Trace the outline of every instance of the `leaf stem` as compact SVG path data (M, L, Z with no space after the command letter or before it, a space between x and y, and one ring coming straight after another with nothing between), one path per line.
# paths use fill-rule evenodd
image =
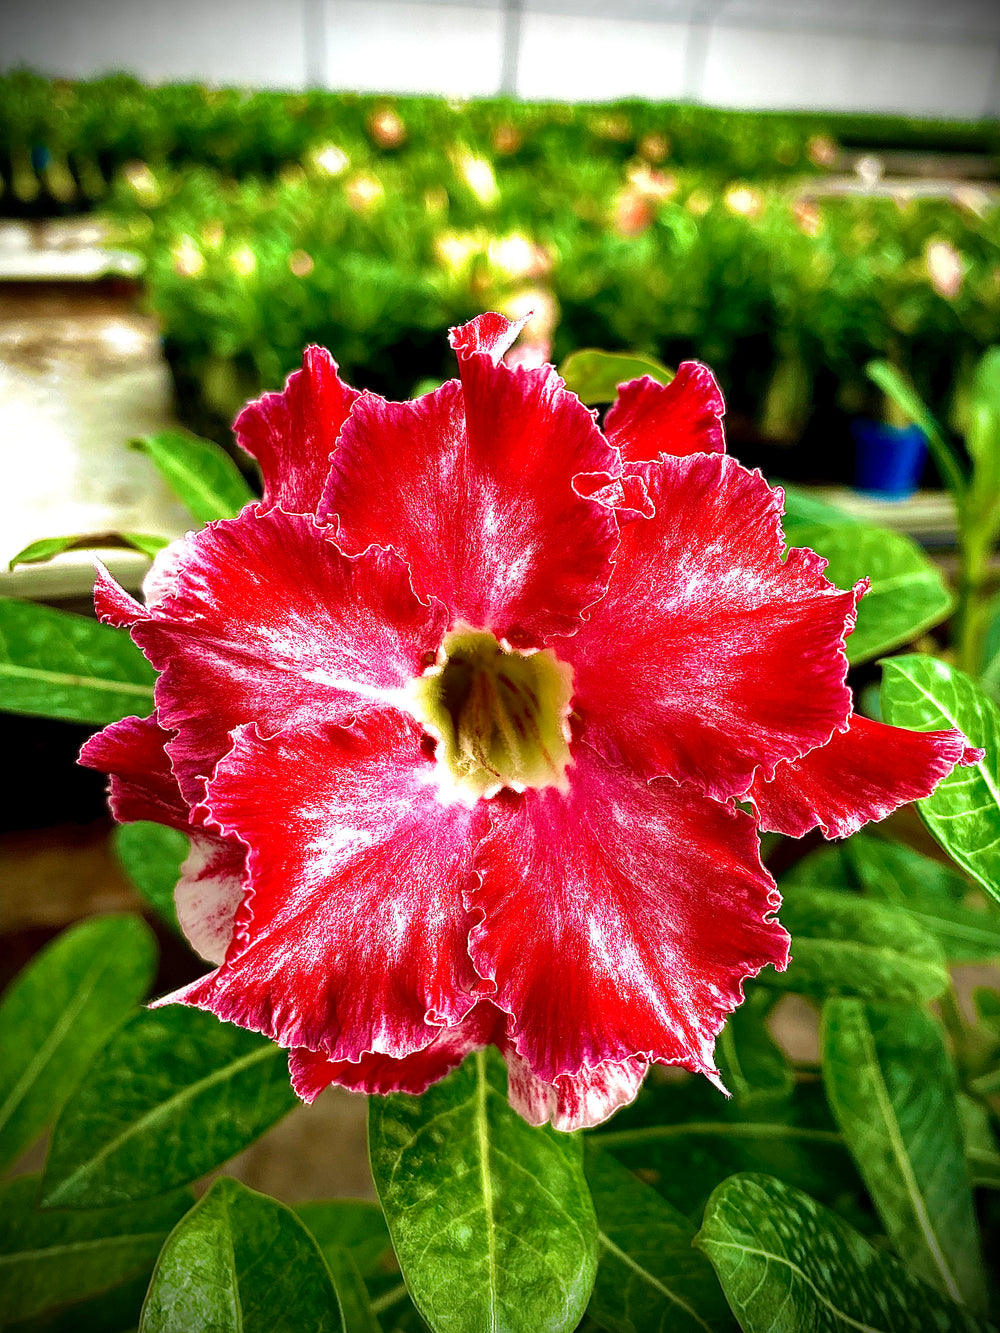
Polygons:
M600 1134L596 1140L604 1147L614 1149L688 1135L747 1138L784 1138L813 1143L843 1144L842 1136L836 1131L806 1128L778 1123L709 1121L705 1122L684 1122L675 1124L651 1126L629 1130Z
M405 1283L401 1283L369 1302L371 1313L378 1316L407 1297L408 1291Z
M957 1000L953 983L941 995L939 999L941 1019L952 1043L955 1062L961 1071L965 1069L968 1054L966 1029Z
M960 555L958 587L958 600L955 617L955 647L958 667L975 678L979 674L980 640L982 617L980 603L986 577L989 546L979 526L972 521L964 505L958 502L958 536Z

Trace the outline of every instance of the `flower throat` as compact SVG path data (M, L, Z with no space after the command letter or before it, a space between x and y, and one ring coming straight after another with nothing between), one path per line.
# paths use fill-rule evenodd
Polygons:
M433 667L415 682L415 712L439 740L438 760L446 766L458 786L478 796L491 796L505 786L520 791L530 787L565 786L565 772L570 759L568 718L572 691L572 669L548 649L529 654L505 649L490 632L464 629L447 634L443 643L444 663Z

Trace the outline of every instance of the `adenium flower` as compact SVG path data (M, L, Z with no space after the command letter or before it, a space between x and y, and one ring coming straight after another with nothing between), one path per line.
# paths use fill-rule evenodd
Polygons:
M634 1097L651 1063L683 1066L717 1080L713 1042L749 976L788 963L789 937L775 919L780 897L758 854L758 829L843 836L930 790L958 762L976 757L958 732L908 733L853 715L844 647L863 588L836 590L814 552L783 548L780 493L725 454L720 391L705 366L686 362L668 387L645 378L625 383L603 429L549 366L526 370L502 362L522 325L488 313L451 333L461 376L418 400L395 404L345 387L329 354L313 346L283 390L248 405L234 429L263 472L263 500L168 547L151 569L142 606L101 572L95 590L100 617L130 631L160 674L154 718L128 718L90 739L82 761L111 775L111 806L118 819L159 819L193 838L175 901L187 938L216 968L164 1001L195 1005L288 1047L292 1084L307 1101L332 1082L368 1092L422 1091L478 1046L492 1042L507 1056L510 1101L529 1121L569 1129L597 1123Z

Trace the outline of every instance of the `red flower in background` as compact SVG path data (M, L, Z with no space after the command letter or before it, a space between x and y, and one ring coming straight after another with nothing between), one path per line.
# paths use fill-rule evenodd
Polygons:
M264 500L175 544L153 565L143 607L102 574L95 594L102 619L127 626L160 674L155 718L115 723L86 744L83 761L112 775L111 804L118 819L152 818L193 835L176 902L185 933L216 969L171 997L265 1034L289 1049L292 1083L307 1101L331 1081L367 1091L421 1091L478 1046L492 1041L507 1055L511 1101L528 1120L569 1129L598 1122L635 1095L650 1062L681 1065L714 1078L713 1041L750 975L787 962L789 938L773 917L780 898L758 855L758 827L841 836L930 790L969 751L959 732L907 733L853 716L843 647L861 591L838 592L811 551L783 549L780 493L724 454L721 395L706 368L687 362L667 388L642 378L624 386L603 431L551 368L512 368L501 361L521 327L489 314L451 333L462 377L415 401L394 403L344 387L328 354L312 347L284 390L249 405L236 422L237 438L262 466Z

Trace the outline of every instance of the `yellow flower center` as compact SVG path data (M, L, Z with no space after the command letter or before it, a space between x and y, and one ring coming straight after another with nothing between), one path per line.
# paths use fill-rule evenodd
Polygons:
M437 760L444 765L459 788L478 797L490 797L506 786L520 792L529 788L566 787L566 769L570 761L568 720L572 694L572 668L547 649L527 654L504 647L490 632L461 628L446 635L442 647L442 658L414 682L413 712L438 741Z

